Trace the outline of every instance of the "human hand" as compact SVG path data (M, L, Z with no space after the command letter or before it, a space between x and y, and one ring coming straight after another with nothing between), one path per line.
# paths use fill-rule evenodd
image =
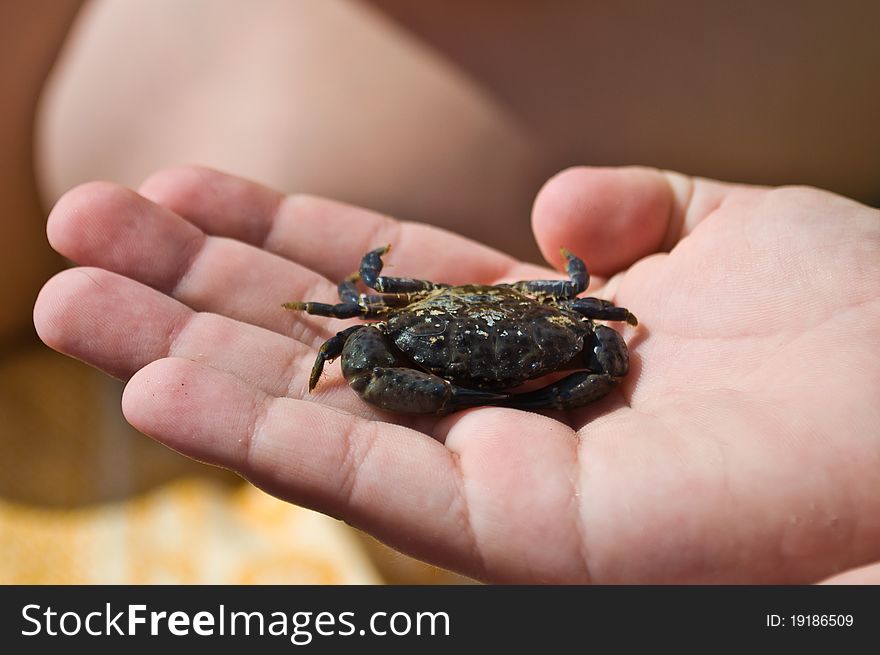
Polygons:
M82 267L63 272L48 282L35 307L35 325L46 344L128 381L122 408L132 425L186 455L233 469L271 493L344 519L406 552L485 580L534 582L807 582L880 557L880 368L875 347L880 330L880 222L878 212L828 193L807 189L765 189L727 185L641 169L572 169L549 181L536 202L533 225L541 248L555 264L560 244L581 255L594 272L615 274L606 290L638 316L642 327L624 332L632 351L632 370L619 389L591 407L550 416L488 406L444 417L396 417L363 404L332 365L313 394L307 394L307 379L317 347L347 323L283 311L279 303L290 299L335 300L335 285L375 245L395 244L385 260L394 273L454 283L543 278L549 273L432 227L398 222L323 199L283 196L244 181L203 169L160 172L137 193L105 184L84 185L64 196L49 217L51 245Z

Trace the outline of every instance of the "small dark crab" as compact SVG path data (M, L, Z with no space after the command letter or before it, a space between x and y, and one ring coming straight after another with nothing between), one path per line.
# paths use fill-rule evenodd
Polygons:
M342 373L350 385L364 400L388 411L411 414L441 414L479 405L496 405L526 409L567 409L584 405L605 396L628 372L628 350L619 332L592 320L623 321L635 326L638 320L628 310L601 299L576 297L588 286L589 275L583 261L562 248L569 280L532 280L491 286L477 285L453 286L421 280L380 276L383 255L391 248L387 245L365 254L358 271L337 286L341 303L291 302L283 306L315 315L342 318L360 317L379 321L350 327L326 341L319 350L309 381L310 392L316 386L325 364L341 355ZM509 390L531 379L567 369L576 371L537 390L509 394ZM358 279L379 294L360 294L356 286Z

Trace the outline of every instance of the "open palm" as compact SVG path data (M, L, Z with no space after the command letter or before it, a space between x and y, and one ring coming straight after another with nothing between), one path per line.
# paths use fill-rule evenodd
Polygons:
M806 582L880 557L880 218L878 212L831 194L809 189L765 189L724 185L641 169L568 171L550 181L535 203L535 229L539 244L555 264L561 244L582 256L592 269L614 275L604 292L639 316L640 327L623 331L632 351L632 369L621 388L593 406L564 413L532 413L503 408L479 408L445 417L400 418L363 404L332 364L314 393L306 392L309 371L320 343L349 323L283 311L280 303L295 299L334 301L336 282L355 269L364 251L389 242L395 247L385 258L388 273L452 283L509 281L553 274L436 228L400 222L323 199L282 195L245 181L203 169L177 169L156 175L137 193L104 183L81 186L60 200L49 220L52 246L82 267L63 272L46 284L35 309L35 325L46 344L129 381L123 401L125 415L137 428L186 455L233 469L271 493L344 519L406 552L486 580L537 582Z

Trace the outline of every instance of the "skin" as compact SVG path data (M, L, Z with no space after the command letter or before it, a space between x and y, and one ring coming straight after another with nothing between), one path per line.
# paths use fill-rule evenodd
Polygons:
M85 3L44 95L37 121L37 171L47 208L76 184L99 178L135 187L156 169L180 163L198 163L241 174L282 190L318 194L445 227L531 261L541 261L528 234L528 213L534 195L548 177L571 163L645 163L719 178L773 184L801 181L873 203L880 202L880 86L876 82L880 4L866 0L831 3L822 1L710 3L700 0L634 2L387 0L260 1L258 8L243 0L101 0ZM17 71L22 58L9 55Z
M576 169L561 172L546 184L534 204L533 226L538 246L555 267L564 243L599 274L589 292L632 309L642 325L622 330L632 352L632 370L620 387L595 405L565 413L543 414L481 407L449 416L404 418L379 412L357 398L332 364L312 395L305 389L316 350L334 332L353 323L286 312L278 305L291 297L334 301L335 285L372 246L395 243L386 260L390 272L457 284L548 277L552 273L436 228L397 221L357 208L309 196L287 197L255 184L203 169L174 169L155 174L136 192L105 183L84 184L65 195L50 214L48 232L53 248L79 265L48 281L35 305L34 324L46 344L128 381L123 401L124 415L139 430L188 456L230 468L275 495L344 519L411 554L484 580L506 582L679 583L809 583L880 559L880 369L875 352L880 332L880 212L830 193L808 188L764 188L730 185L642 168Z

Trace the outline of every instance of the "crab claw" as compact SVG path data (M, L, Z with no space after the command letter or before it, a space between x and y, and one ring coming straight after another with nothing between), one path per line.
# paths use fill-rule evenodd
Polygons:
M293 301L282 304L283 308L295 311L305 311L307 314L339 318L349 318L364 315L364 308L355 302L346 302L335 304L330 304L315 302L307 302Z

